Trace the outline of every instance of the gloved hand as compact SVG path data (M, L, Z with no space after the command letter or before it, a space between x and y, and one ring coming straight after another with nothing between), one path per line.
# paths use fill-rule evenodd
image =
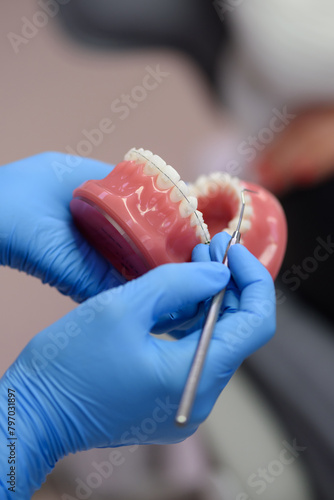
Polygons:
M39 278L44 282L56 287L61 292L72 297L79 302L104 290L124 282L110 264L90 246L74 225L69 208L73 190L82 183L90 178L101 179L111 171L112 167L97 161L58 153L44 153L4 166L0 168L0 264L19 269Z
M176 341L168 341L148 334L160 316L198 303L214 295L229 282L230 272L225 266L217 262L202 262L162 266L127 284L102 293L84 303L56 323L33 338L1 380L1 397L0 421L3 426L6 405L3 404L8 386L16 391L18 440L20 446L21 474L21 491L32 493L40 484L58 459L66 454L95 447L113 447L132 444L163 443L179 442L193 433L210 412L218 396L245 357L268 341L275 329L275 303L273 282L265 268L240 244L229 250L229 264L236 286L229 289L225 297L225 310L216 327L200 383L189 427L181 428L175 427L174 418L200 334L199 329ZM196 248L197 258L223 255L227 237L219 235L213 239L209 250L203 244ZM27 493L19 498L29 498Z

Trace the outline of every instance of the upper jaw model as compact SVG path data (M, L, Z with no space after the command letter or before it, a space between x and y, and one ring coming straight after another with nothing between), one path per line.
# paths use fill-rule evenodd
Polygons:
M241 228L242 242L267 268L274 279L277 275L284 256L287 239L287 228L284 213L277 199L270 193L261 187L238 179L222 172L200 177L194 184L188 185L183 182L176 170L159 157L148 150L132 148L105 179L87 181L74 191L70 207L75 222L87 238L116 268L127 279L132 279L161 264L190 261L193 248L199 243L209 243L212 236L220 231L225 230L231 233L235 229L241 205L240 193L244 188L258 191L256 195L245 194L246 207Z

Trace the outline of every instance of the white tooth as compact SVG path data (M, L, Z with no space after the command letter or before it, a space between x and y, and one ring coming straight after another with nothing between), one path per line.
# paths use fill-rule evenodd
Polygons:
M230 229L235 230L237 226L239 218L239 216L236 217L229 221L228 226Z
M234 231L234 229L228 228L224 228L223 231L226 232L227 232L231 237Z
M126 154L124 157L124 160L127 161L131 161L135 159L136 157L136 152L135 148L131 148Z
M195 210L195 212L191 215L190 222L191 226L200 225L198 224L204 223L203 215L201 211Z
M208 194L209 190L209 186L208 179L206 176L202 175L203 176L200 176L196 182L195 186L201 195L205 196Z
M185 197L188 197L186 196L190 195L189 188L188 186L184 181L180 180L177 184L177 186L182 192Z
M195 212L191 215L190 220L190 225L193 226L197 226L198 224L198 220L195 214Z
M151 160L153 155L153 153L149 150L144 150L142 154L143 154L143 155L146 159Z
M174 185L170 179L165 175L160 172L159 171L159 175L158 175L156 180L156 184L159 189L165 190L170 188Z
M166 163L161 157L157 155L153 155L151 159L149 160L152 162L160 169L163 170L163 169L166 165Z
M132 150L130 150L125 154L124 159L126 161L130 161L130 157L131 153Z
M223 172L219 172L217 173L211 174L210 179L216 183L219 187L225 189L230 185L231 181L231 176L227 173Z
M251 205L246 205L244 211L244 217L251 218L253 214L253 209Z
M233 177L230 182L230 185L232 189L236 192L240 200L240 193L242 189L242 187L239 179L235 177Z
M155 166L154 164L148 161L149 162L145 162L143 170L144 174L150 176L158 175L159 171Z
M208 226L204 223L205 224L199 225L196 228L196 236L199 236L203 242L210 240L210 235L208 230Z
M233 177L231 177L231 183L236 184L237 184L240 189L244 188L243 187L241 184L241 182L239 178L235 176Z
M201 226L199 224L196 228L196 236L201 237L203 236L203 230Z
M165 165L164 169L163 170L164 174L169 178L170 178L173 184L176 185L180 179L180 176L176 170L170 165Z
M222 183L229 183L231 179L231 175L225 172L215 172L210 175L210 178L217 182Z
M196 185L197 183L202 184L207 182L208 177L204 175L200 175L202 176L199 176L196 182Z
M251 227L251 221L246 219L243 219L242 224L241 222L240 232L243 233L247 232Z
M187 197L189 193L189 189L187 185L181 180L180 180L171 191L170 194L170 198L172 202L178 202Z
M197 198L202 195L201 194L200 191L194 185L188 184L188 194Z
M211 179L211 182L209 184L209 189L211 192L215 192L219 190L220 188L221 190L221 186L220 182L212 181Z
M203 214L201 211L196 210L196 213L200 222L203 223L204 223L204 219Z
M235 178L231 178L230 182L226 184L226 188L231 192L237 196L238 200L240 200L241 196L240 197L241 187L235 180Z
M166 165L159 174L157 181L157 186L161 189L168 189L175 186L172 191L170 195L171 200L176 202L182 200L182 195L186 196L189 190L186 184L182 181L173 181L180 178L179 174L170 166Z
M197 187L198 191L201 196L207 196L209 192L209 184L207 183L205 184L201 184L197 185Z
M245 232L249 230L251 226L251 221L247 219L243 219L240 228L240 233ZM233 232L236 228L238 223L239 217L236 217L230 221L228 225L228 226Z
M183 199L179 205L179 209L181 217L185 217L184 218L189 216L196 210L197 206L197 199L194 197L190 196L186 199Z

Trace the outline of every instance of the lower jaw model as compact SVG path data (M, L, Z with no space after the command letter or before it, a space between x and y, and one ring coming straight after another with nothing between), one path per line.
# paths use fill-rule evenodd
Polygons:
M269 271L274 279L277 276L284 256L287 240L287 226L283 210L277 199L265 189L222 172L199 177L194 184L188 185L183 182L176 170L158 156L147 150L133 148L125 156L124 161L116 165L110 174L104 179L87 181L75 190L70 206L73 217L78 227L94 247L103 254L126 279L134 279L160 264L190 261L193 248L200 243L209 243L212 236L221 231L232 233L236 228L241 206L240 192L245 188L258 192L253 195L245 194L246 205L240 231L242 235L242 242L262 263Z

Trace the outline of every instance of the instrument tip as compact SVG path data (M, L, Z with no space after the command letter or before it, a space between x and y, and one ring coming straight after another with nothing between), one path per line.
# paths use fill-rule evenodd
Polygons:
M185 426L187 422L187 417L184 415L177 415L175 419L175 421L176 425L181 426Z

